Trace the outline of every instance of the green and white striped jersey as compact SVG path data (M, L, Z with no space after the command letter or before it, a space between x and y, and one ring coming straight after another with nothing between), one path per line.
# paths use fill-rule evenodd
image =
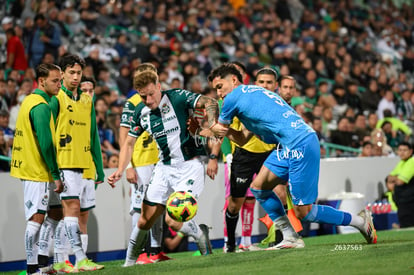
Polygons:
M147 131L155 140L159 149L159 158L165 164L172 165L194 158L195 156L206 155L205 147L201 144L198 144L188 131L186 123L189 117L190 110L194 111L197 101L201 95L193 93L189 91L181 89L171 89L173 90L161 91L162 95L159 107L155 110L151 110L142 102L137 105L131 121L129 135L135 137L140 136L143 131Z

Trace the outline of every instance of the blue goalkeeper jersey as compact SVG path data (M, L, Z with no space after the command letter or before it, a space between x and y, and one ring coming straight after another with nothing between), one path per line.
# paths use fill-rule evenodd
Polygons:
M252 85L240 85L225 97L219 118L219 122L223 124L231 124L233 117L237 116L247 129L257 135L265 142L269 144L281 143L285 149L289 149L293 148L309 135L316 132L296 113L296 111L277 94L258 86Z

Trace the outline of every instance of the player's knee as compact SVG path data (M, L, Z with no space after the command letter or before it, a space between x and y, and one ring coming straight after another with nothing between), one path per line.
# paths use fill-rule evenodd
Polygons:
M311 212L312 206L313 205L299 205L301 206L295 205L294 208L295 213L296 217L300 220L309 221L313 221L315 217L314 216L312 210Z
M152 226L150 223L150 221L141 215L138 221L138 228L139 228L143 230L150 230Z

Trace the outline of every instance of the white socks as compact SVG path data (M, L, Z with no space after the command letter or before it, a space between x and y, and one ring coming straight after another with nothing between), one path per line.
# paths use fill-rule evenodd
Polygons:
M55 230L59 222L59 221L54 220L49 217L47 217L41 227L39 237L39 255L41 255L49 257L49 248L53 240Z
M132 231L136 225L137 226L140 215L140 213L134 211L134 214L132 216Z
M130 237L126 254L125 265L126 266L130 266L128 265L134 264L138 256L142 250L145 246L147 240L147 236L148 230L145 230L139 229L137 225L136 225L132 231Z
M184 222L180 230L179 231L186 235L193 237L196 241L197 240L201 237L202 233L202 231L194 220L191 220L187 222Z
M155 248L156 247L161 247L162 240L163 234L163 221L164 217L162 215L158 217L156 221L152 227L150 231L151 243L151 247Z
M66 232L68 239L71 244L74 255L75 253L76 261L79 262L86 258L86 255L82 248L82 245L80 235L80 230L79 226L78 219L77 217L66 217L65 216L64 221Z
M26 253L27 265L37 265L38 263L38 249L37 244L39 237L39 233L41 225L41 224L32 221L28 221L26 226L25 235L25 247Z
M289 238L299 238L299 236L295 231L290 222L287 216L288 215L285 215L278 218L274 221L275 226L282 232L284 239Z
M82 248L85 254L86 254L87 249L88 245L88 234L81 234L80 236L81 240Z
M357 215L350 213L351 215L351 221L349 225L350 225L359 229L363 229L364 223L365 225L365 220L361 217Z

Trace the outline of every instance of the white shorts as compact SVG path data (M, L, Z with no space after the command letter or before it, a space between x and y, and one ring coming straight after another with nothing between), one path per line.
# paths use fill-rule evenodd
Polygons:
M80 205L81 211L87 211L95 207L96 200L95 181L92 179L82 179L81 188L80 201Z
M138 176L138 180L137 184L131 184L131 193L130 214L133 216L134 212L141 213L142 202L150 181L155 166L156 165L152 164L150 165L138 167L135 168L136 171Z
M204 187L204 178L205 176L203 163L197 158L174 165L165 165L160 162L155 166L152 179L151 180L146 193L145 200L151 203L165 204L170 194L176 191L184 191L191 192L196 199L199 197Z
M54 190L56 187L55 183L53 182L52 181L49 185L49 208L62 208L60 197L58 193L54 192Z
M24 180L22 180L23 187L24 191L24 201L25 217L27 221L35 214L38 213L42 214L46 214L48 208L49 196L49 182L39 182Z
M82 176L83 174L81 170L77 171L78 170L72 170L64 169L66 170L61 170L61 174L62 180L64 183L64 189L62 193L60 193L60 196L61 200L76 199L80 199L82 190L82 179L83 181Z

